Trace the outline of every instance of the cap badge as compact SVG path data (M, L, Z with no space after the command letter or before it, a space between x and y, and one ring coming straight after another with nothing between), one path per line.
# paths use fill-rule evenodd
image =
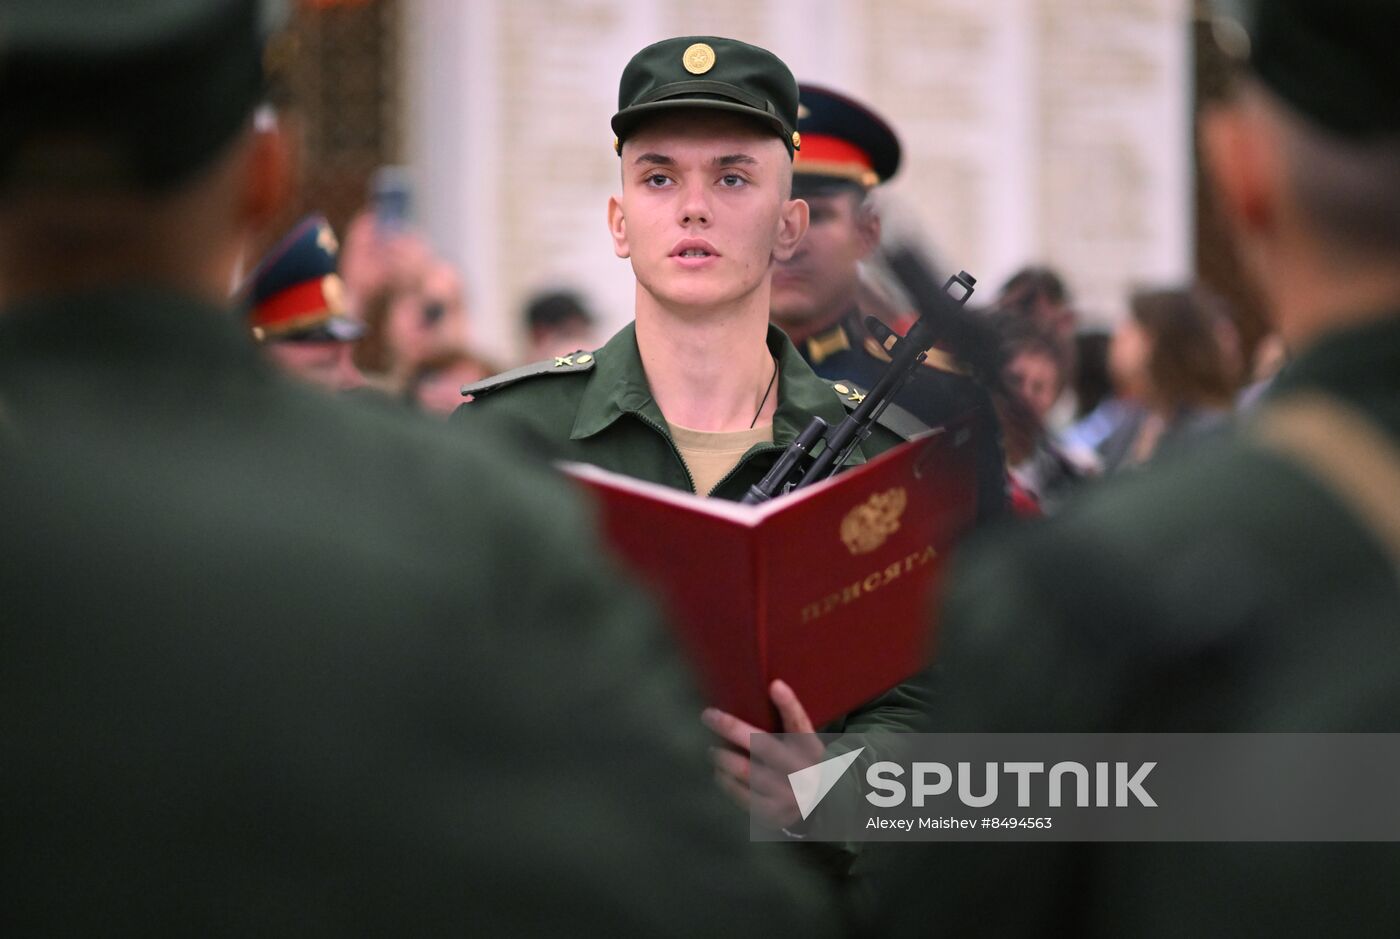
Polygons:
M321 282L322 297L326 307L329 312L336 315L343 314L346 309L343 283L337 274L329 274L324 277Z
M316 244L320 247L328 254L335 254L338 250L338 242L333 232L328 225L323 224L318 227L316 239Z
M712 47L705 43L695 43L688 47L683 54L683 65L688 72L697 75L705 74L713 68L716 60L716 54Z

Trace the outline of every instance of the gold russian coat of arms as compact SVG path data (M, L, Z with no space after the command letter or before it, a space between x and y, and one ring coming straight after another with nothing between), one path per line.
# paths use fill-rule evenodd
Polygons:
M904 488L896 487L874 495L847 513L840 524L840 537L852 555L871 553L884 543L900 526L899 520L907 505L907 494Z

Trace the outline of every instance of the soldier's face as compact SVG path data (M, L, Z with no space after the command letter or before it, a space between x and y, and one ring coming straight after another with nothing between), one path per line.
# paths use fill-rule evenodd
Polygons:
M1046 419L1061 390L1058 364L1049 356L1037 351L1023 351L1014 356L1006 366L1008 385L1020 395L1042 421Z
M806 203L790 199L791 162L781 140L743 119L698 111L662 117L648 123L625 142L622 152L622 194L609 201L609 224L618 257L630 258L640 289L672 312L705 312L738 304L760 292L765 305L773 263L788 258L807 227Z
M385 327L387 342L405 368L426 357L437 347L449 347L462 344L467 318L461 282L454 269L444 262L433 262L418 281L398 294L391 305Z
M365 379L353 362L353 343L328 341L320 342L289 341L267 343L263 348L272 361L282 369L303 380L333 391L342 391L364 386Z
M810 207L810 224L806 234L789 259L778 264L773 277L771 307L773 320L785 329L819 328L843 315L854 301L859 275L859 263L875 249L879 241L879 222L874 213L863 206L863 193L847 191L832 194L806 197Z
M1123 320L1114 333L1110 345L1108 359L1109 373L1116 393L1121 397L1141 401L1147 396L1149 385L1149 372L1151 356L1151 341L1146 332L1130 316Z

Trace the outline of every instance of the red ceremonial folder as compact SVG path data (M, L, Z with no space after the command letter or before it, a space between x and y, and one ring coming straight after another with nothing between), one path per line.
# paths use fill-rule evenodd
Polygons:
M758 506L700 497L584 464L565 464L564 469L594 494L606 535L635 574L661 597L711 704L759 727L775 731L780 725L766 690L775 678L792 686L817 728L847 713L911 676L927 662L933 630L929 592L937 588L948 552L974 521L976 490L971 433L964 422L915 439L832 478Z

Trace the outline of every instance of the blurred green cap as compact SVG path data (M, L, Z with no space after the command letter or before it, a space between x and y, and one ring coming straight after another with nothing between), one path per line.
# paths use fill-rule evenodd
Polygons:
M0 186L99 186L157 190L175 185L209 162L248 120L264 89L264 46L284 20L284 3L273 0L5 0L0 5Z

